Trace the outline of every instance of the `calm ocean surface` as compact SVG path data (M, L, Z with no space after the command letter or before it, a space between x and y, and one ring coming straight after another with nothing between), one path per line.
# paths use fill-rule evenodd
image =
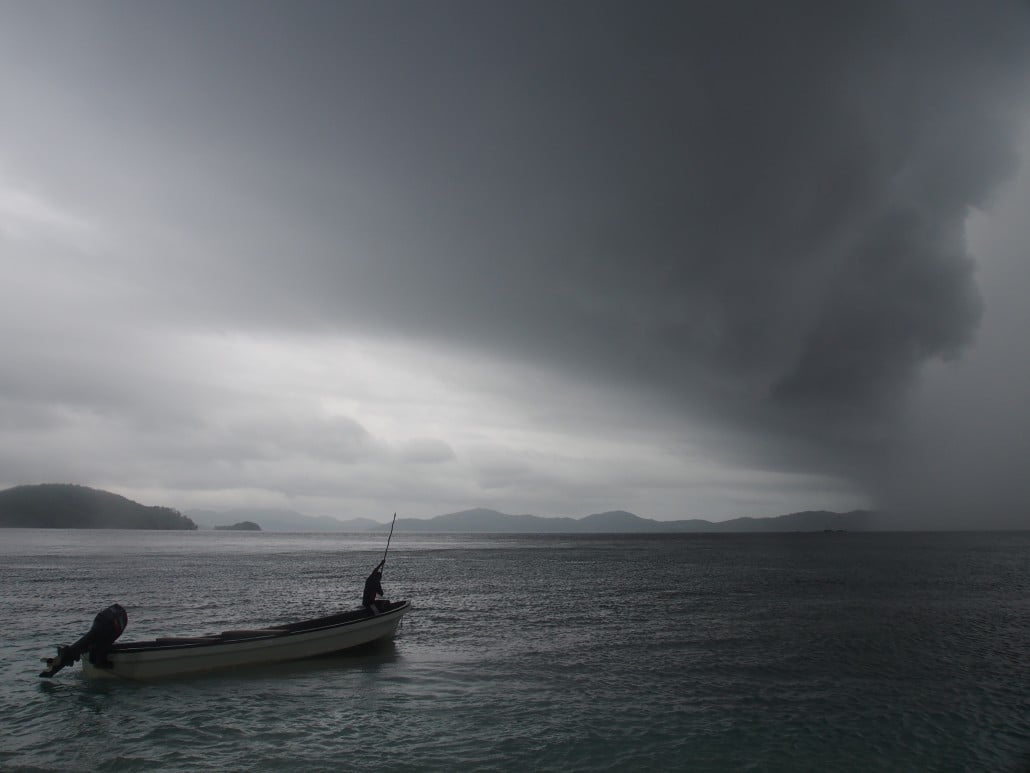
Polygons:
M117 601L128 609L126 640L277 623L357 606L364 577L383 554L382 536L211 532L62 531L0 529L0 595L3 617L0 693L0 769L49 771L350 770L1030 771L1030 533L611 536L394 536L384 580L388 597L414 602L394 642L371 652L152 684L89 682L76 665L49 681L38 678L39 658L85 633L97 611Z

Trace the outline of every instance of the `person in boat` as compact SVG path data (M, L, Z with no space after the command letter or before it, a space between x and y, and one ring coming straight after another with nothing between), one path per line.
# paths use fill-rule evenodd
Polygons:
M381 585L382 573L385 562L385 557L376 567L365 581L363 596L363 606L370 611L373 615L377 615L379 611L375 603L376 596L382 596L384 592Z

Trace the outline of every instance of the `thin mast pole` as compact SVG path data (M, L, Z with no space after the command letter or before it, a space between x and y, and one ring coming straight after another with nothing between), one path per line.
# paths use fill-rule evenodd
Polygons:
M389 547L393 532L396 519L396 513L394 513L392 522L391 523L391 527L388 538L386 549L384 553L383 563L385 564Z

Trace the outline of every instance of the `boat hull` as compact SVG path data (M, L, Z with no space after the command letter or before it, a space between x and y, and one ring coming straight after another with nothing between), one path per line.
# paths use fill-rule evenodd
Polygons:
M383 639L392 638L403 616L411 606L408 601L386 603L383 613L372 617L362 610L275 627L250 631L234 631L205 637L161 639L149 642L121 643L112 646L102 663L94 663L90 657L82 659L85 676L93 678L117 678L142 681L302 659L335 653Z

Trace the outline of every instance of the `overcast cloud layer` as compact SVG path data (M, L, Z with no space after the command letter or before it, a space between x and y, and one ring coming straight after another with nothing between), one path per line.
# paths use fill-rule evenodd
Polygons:
M70 480L173 506L278 505L339 516L427 515L473 506L564 516L624 507L648 517L724 517L870 505L932 517L961 490L964 509L947 523L1030 523L1019 466L969 465L962 450L949 455L947 486L938 486L942 444L957 428L987 449L1000 431L1018 460L1028 412L1018 403L1002 422L976 420L1002 377L1027 385L1025 320L1005 314L1024 302L1003 290L1027 280L1023 218L988 206L1024 190L1019 168L1030 82L1030 6L1020 2L692 3L85 3L0 5L0 358L0 485ZM981 322L995 347L1019 351L977 353Z

